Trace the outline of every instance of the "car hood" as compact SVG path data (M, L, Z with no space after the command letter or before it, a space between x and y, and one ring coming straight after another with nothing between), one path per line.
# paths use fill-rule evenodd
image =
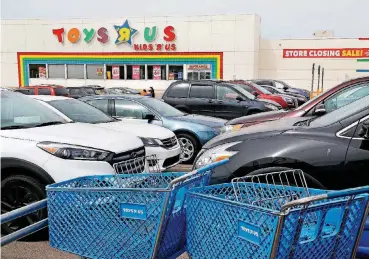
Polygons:
M236 118L227 122L226 125L245 124L247 123L260 122L270 121L277 120L287 115L288 111L284 110L276 110L278 111L274 111L264 112L252 115Z
M173 117L167 117L173 120L188 122L200 124L214 128L218 128L224 126L226 122L226 120L221 119L213 117L207 116L198 115L192 114L186 114L188 115Z
M154 138L163 139L170 138L174 136L173 132L165 128L156 125L143 123L140 122L134 123L120 121L116 121L114 122L95 124L93 125L95 126L103 128L115 130L121 132L127 132L140 137Z
M296 117L291 118L287 118L263 123L254 125L247 127L235 132L225 133L218 136L207 142L203 148L208 149L220 145L227 143L248 140L252 139L265 138L275 136L292 129L296 128L295 123L301 121L306 120L306 118Z
M143 146L142 141L137 137L127 132L126 134L122 134L118 131L106 129L89 124L79 123L67 123L58 125L39 127L15 130L1 130L1 136L3 137L14 138L38 142L45 141L61 143L84 146L99 149L101 149L117 153L123 152Z

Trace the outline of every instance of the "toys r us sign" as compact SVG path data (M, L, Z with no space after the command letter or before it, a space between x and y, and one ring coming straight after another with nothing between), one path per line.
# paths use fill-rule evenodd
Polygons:
M114 25L114 28L117 34L115 42L116 46L120 44L125 43L137 51L176 51L176 44L172 43L176 38L175 28L173 26L169 26L165 27L162 33L162 37L163 43L154 42L158 39L159 31L156 26L151 27L145 27L144 32L144 40L148 43L142 44L135 44L133 41L134 36L138 34L138 30L132 28L127 20L121 25ZM52 32L57 38L58 42L64 43L65 39L65 35L70 43L77 43L83 36L83 40L87 43L91 42L95 37L97 41L103 44L107 43L109 40L109 34L108 29L104 27L100 27L100 28L96 30L93 28L85 28L81 31L77 28L72 28L68 30L64 28L53 29Z

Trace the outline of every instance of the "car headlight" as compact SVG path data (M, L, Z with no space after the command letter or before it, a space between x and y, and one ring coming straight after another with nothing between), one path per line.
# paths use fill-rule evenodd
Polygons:
M200 168L209 164L228 158L239 152L237 151L229 151L225 150L237 144L241 143L240 141L238 142L233 142L217 146L208 150L201 154L199 158L196 160L195 169Z
M142 138L144 137L140 138L142 141L145 147L146 146L160 146L164 144L158 139L152 138Z
M78 160L83 160L102 161L106 159L111 152L87 147L72 145L59 143L49 142L41 142L37 144L39 148L55 156L63 159Z
M284 98L282 99L288 103L293 103L293 99L288 97L283 97L285 96L281 97Z
M265 107L272 110L279 110L279 108L278 107L274 105L269 103L265 103Z
M222 127L220 132L221 134L225 133L234 132L240 130L242 128L243 124L238 124L234 125L227 125Z

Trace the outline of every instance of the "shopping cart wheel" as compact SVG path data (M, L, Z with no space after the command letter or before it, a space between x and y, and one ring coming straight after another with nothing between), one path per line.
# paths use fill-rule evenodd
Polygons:
M281 167L267 167L269 168L265 168L259 169L254 171L247 175L254 175L270 173L277 172L293 170L297 170L295 168ZM307 183L308 188L326 189L327 188L323 185L316 179L308 174L304 173L305 178Z

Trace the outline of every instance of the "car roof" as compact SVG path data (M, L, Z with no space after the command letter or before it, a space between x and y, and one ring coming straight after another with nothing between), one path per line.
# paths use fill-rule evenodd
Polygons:
M28 95L28 97L30 97L34 99L45 101L63 100L67 100L72 99L74 98L71 98L63 96L59 96L43 95Z
M25 86L24 87L25 89L30 88L38 88L42 87L47 88L65 88L64 86L53 84L39 84L41 85Z
M128 99L137 100L147 98L152 98L152 97L137 95L94 95L90 96L86 96L79 99L83 99L86 100L99 99Z

